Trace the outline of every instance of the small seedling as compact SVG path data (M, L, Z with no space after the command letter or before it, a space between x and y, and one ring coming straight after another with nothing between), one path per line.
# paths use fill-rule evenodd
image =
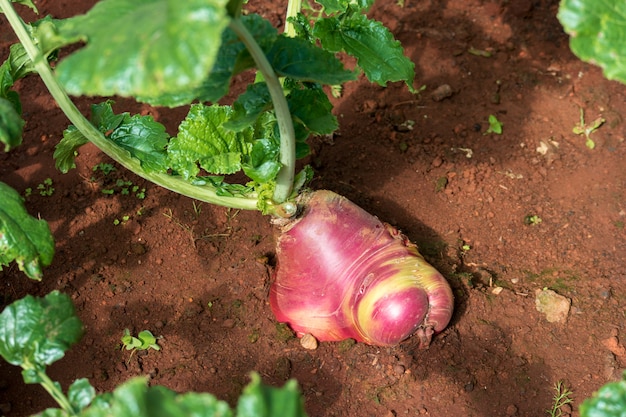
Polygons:
M498 135L502 134L503 128L503 123L499 121L495 115L489 115L488 119L489 125L488 129L482 134L486 135L492 133L498 134Z
M137 337L131 336L129 329L125 329L124 334L121 339L123 349L130 350L131 354L129 358L129 362L136 350L146 350L153 349L159 351L160 347L156 342L157 338L148 330L144 330L138 333Z
M561 417L563 413L562 407L573 402L571 395L573 394L565 385L563 381L559 381L554 385L555 394L553 398L553 405L551 409L546 410L546 413L551 417Z
M55 189L52 186L53 182L51 178L46 178L44 181L37 186L37 190L39 190L39 194L42 196L50 196L54 193Z
M123 224L129 221L130 220L130 216L126 215L124 216L123 216L121 220L120 220L116 218L113 223L115 225Z
M539 216L535 215L527 215L524 219L524 223L528 225L536 225L542 222L542 220Z
M116 170L116 169L112 164L108 163L100 163L94 166L93 165L92 171L94 172L101 171L105 176Z
M580 107L580 119L578 123L574 127L572 131L578 135L584 135L586 139L586 146L590 149L595 149L595 143L590 137L591 133L598 129L601 125L605 123L605 119L601 117L596 118L595 120L588 125L585 123L584 114L584 110Z

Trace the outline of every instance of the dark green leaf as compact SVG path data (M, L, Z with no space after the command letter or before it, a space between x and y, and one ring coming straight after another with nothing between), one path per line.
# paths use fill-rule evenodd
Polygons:
M248 127L252 126L259 116L264 112L272 108L272 100L265 82L258 82L248 86L246 92L242 93L232 105L234 112L229 121L224 124L225 128L237 131L240 131Z
M4 98L0 97L0 142L4 144L5 153L13 148L21 144L23 129L25 123L18 112L16 110L13 103Z
M89 142L88 140L75 126L71 125L63 132L63 137L55 147L55 150L53 156L56 168L63 173L66 173L75 168L75 158L77 155L77 149Z
M59 25L59 35L69 38L79 36L86 40L86 46L61 61L57 67L58 78L70 94L81 95L158 97L162 95L197 88L213 66L220 44L221 35L229 20L226 9L227 0L104 0L99 2L86 14L67 19Z
M214 105L210 106L197 104L192 106L187 117L180 125L178 135L170 141L168 152L172 169L187 179L196 177L200 171L199 167L212 174L231 174L241 170L242 154L248 153L252 139L252 129L241 132L236 132L224 128L223 124L228 120L232 112L230 107Z
M320 88L305 88L303 89L292 90L287 98L290 110L295 121L302 123L307 129L316 134L329 134L335 131L338 127L338 123L336 118L332 113L333 107L324 91Z
M295 380L290 380L281 388L270 387L262 384L258 374L251 374L252 381L245 389L237 405L236 417L273 417L277 416L286 417L306 417L301 397Z
M361 14L353 14L342 18L333 17L320 20L314 25L314 35L320 39L324 48L333 52L343 51L357 58L358 64L369 80L384 86L387 82L404 81L411 91L415 91L412 86L414 78L414 63L405 56L402 46L382 23L372 20Z
M169 136L163 125L157 122L149 115L144 116L138 115L131 116L127 113L114 115L110 101L101 104L92 106L92 123L111 140L120 147L128 151L131 155L139 160L143 169L147 172L165 172L168 167L166 148Z
M626 40L626 2L619 0L563 0L560 4L558 19L570 36L570 46L573 52L582 60L596 64L603 68L605 76L609 79L626 83L626 53L623 48Z
M303 39L280 36L276 40L272 47L267 53L268 58L274 69L279 76L289 77L300 81L317 82L323 84L341 84L348 81L356 79L356 75L351 71L345 69L342 63L333 54L310 43Z
M87 379L83 378L74 381L69 387L67 395L70 402L75 410L82 410L88 406L94 399L96 394L95 389L91 385Z
M51 264L54 253L54 241L48 225L45 221L30 216L25 208L21 197L16 191L6 184L0 182L0 270L14 260L20 269L31 279L42 280L42 268Z
M585 400L580 406L580 413L581 417L624 417L626 414L626 373L624 373L622 381L616 382L611 382L606 384L597 391L592 397Z
M78 341L82 334L82 325L75 313L74 307L69 296L54 291L42 298L36 298L30 295L9 305L0 315L0 354L8 362L14 365L22 366L28 369L32 366L42 369L63 357L68 348Z

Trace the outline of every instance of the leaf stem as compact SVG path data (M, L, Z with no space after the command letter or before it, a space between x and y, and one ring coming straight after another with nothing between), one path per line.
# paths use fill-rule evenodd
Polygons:
M43 387L64 411L73 416L78 415L78 411L74 409L74 408L67 397L60 388L60 386L51 379L45 372L38 369L26 359L20 366L26 371L34 371L40 380L39 384Z
M252 56L268 87L273 104L278 124L280 135L280 162L282 166L277 176L273 199L277 203L282 203L291 195L295 174L295 163L296 159L295 146L295 133L291 114L280 82L265 54L252 35L239 18L231 19L230 26L244 44Z
M0 7L32 62L36 70L51 94L63 112L70 121L86 138L97 146L103 152L129 170L142 177L160 186L180 194L202 201L218 205L237 209L258 210L257 204L258 200L256 195L244 196L221 196L217 195L215 188L209 185L192 185L181 178L163 173L147 173L142 169L139 161L131 157L129 153L105 138L100 131L87 120L81 113L58 82L46 60L29 35L22 20L13 8L8 0L0 0Z
M294 37L296 34L295 26L293 24L290 20L290 18L295 18L301 10L302 6L302 0L289 0L287 8L286 17L285 29L285 33L287 36Z

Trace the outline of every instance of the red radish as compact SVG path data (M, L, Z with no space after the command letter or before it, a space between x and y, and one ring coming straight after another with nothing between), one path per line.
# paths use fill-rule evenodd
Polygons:
M308 332L321 341L337 341L350 338L373 345L385 346L396 345L413 334L418 334L422 346L428 346L432 334L442 331L450 321L453 309L453 296L450 286L442 275L425 261L415 246L395 228L382 222L345 198L330 191L323 190L302 194L299 198L303 213L282 226L276 249L277 263L270 292L270 305L278 320L286 323L301 336Z

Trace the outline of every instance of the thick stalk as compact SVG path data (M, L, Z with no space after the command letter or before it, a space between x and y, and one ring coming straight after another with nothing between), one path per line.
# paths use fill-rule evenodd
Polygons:
M252 56L268 87L273 104L278 124L280 135L280 161L282 166L277 176L275 189L273 198L276 203L282 203L291 195L295 174L295 134L290 111L280 82L265 54L249 31L247 29L240 19L233 19L230 23L230 27L237 35L244 44Z
M202 201L222 206L238 209L257 210L257 196L239 197L218 196L214 188L208 185L202 186L190 184L181 178L161 173L147 173L142 169L139 161L131 157L128 152L118 147L110 141L84 117L74 104L65 91L57 81L49 65L29 35L21 19L7 0L0 0L0 8L4 13L18 38L27 53L40 77L59 106L69 120L84 136L106 154L120 164L136 174L160 186L180 194Z
M302 0L289 0L286 15L285 34L288 36L293 37L296 35L296 31L294 25L290 22L290 18L295 18L301 10L302 6Z
M29 361L25 361L22 365L23 370L35 371L40 380L40 384L49 394L66 413L73 416L77 415L77 410L74 409L66 395L63 392L50 378L46 373L36 369Z

